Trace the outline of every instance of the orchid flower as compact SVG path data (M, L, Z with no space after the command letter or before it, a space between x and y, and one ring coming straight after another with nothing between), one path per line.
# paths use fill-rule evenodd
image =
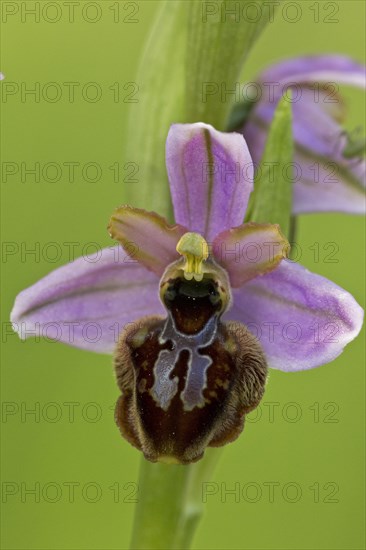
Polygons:
M243 136L237 133L222 133L203 123L172 125L167 139L166 161L176 225L171 225L156 213L127 206L118 207L110 219L109 232L122 246L103 249L99 262L90 263L84 257L56 270L17 296L11 317L14 328L22 338L38 333L92 351L115 354L117 380L122 394L116 406L116 419L123 436L153 461L189 463L201 458L207 446L220 446L235 439L243 429L244 415L257 406L263 394L268 366L285 371L297 371L316 367L335 359L349 342L356 337L362 325L363 311L352 296L334 283L286 259L288 244L278 225L243 223L253 183L253 163Z
M295 144L295 156L293 211L294 215L311 212L336 211L357 214L365 213L365 170L366 166L362 150L360 156L346 154L349 144L347 134L341 125L345 117L345 106L343 98L338 92L338 83L364 88L366 82L365 67L345 57L337 55L324 55L290 59L271 66L258 77L259 101L253 104L243 129L243 133L255 164L258 164L262 156L267 135L278 100L287 88L292 88L293 133Z

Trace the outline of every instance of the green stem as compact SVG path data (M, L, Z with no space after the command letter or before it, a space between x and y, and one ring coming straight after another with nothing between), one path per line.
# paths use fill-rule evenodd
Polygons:
M200 462L186 466L177 465L155 464L142 459L140 470L139 489L139 499L136 507L134 524L130 549L135 550L187 550L190 546L197 526L203 512L202 497L202 483L208 481L221 453L216 449L208 449L204 458Z
M204 458L197 463L190 466L190 474L189 476L185 502L184 506L183 523L182 527L177 534L177 547L185 550L190 548L196 529L203 514L204 508L202 497L205 483L209 482L212 478L213 473L222 453L223 448L219 449L215 448L206 450Z

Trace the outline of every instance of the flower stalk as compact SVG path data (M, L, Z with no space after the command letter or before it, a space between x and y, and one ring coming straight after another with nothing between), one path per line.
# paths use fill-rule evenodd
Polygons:
M208 481L221 455L221 449L208 449L204 458L200 462L184 466L172 464L152 463L141 458L139 478L139 495L141 495L136 506L135 517L130 547L131 550L162 550L168 548L172 550L188 549L192 542L196 528L203 512L202 493L202 483Z
M183 517L186 512L185 506L190 466L183 467L179 465L147 462L142 456L140 465L139 480L139 499L136 506L134 524L130 548L134 550L157 550L168 548L174 550L178 548L175 542L183 522Z

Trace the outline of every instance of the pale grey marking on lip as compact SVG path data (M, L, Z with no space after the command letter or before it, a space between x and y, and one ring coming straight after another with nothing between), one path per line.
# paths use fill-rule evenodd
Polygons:
M159 343L163 344L170 340L173 342L173 350L162 350L159 354L153 370L154 374L154 385L150 391L153 398L162 409L166 411L169 407L171 402L178 390L178 377L170 378L180 354L184 350L188 351L189 355L186 384L184 389L181 393L180 397L184 405L184 410L190 411L195 407L205 406L205 400L203 396L203 391L206 387L207 381L207 369L213 363L209 356L199 355L198 349L209 345L214 341L217 331L217 323L218 319L217 315L212 316L205 326L198 334L192 335L187 335L177 330L173 319L169 313L164 329L159 339Z

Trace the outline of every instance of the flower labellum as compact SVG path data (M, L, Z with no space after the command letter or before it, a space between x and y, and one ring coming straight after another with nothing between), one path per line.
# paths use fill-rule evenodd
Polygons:
M200 234L188 232L181 237L176 250L186 258L172 263L164 273L160 283L160 297L167 311L167 319L153 316L142 319L140 325L122 333L115 355L115 365L118 383L122 393L116 407L116 419L123 436L144 453L148 460L186 464L202 458L206 446L221 446L237 438L243 428L244 416L258 405L263 395L267 372L267 362L257 339L240 323L222 321L221 317L230 303L230 285L225 271L208 257L208 245Z

